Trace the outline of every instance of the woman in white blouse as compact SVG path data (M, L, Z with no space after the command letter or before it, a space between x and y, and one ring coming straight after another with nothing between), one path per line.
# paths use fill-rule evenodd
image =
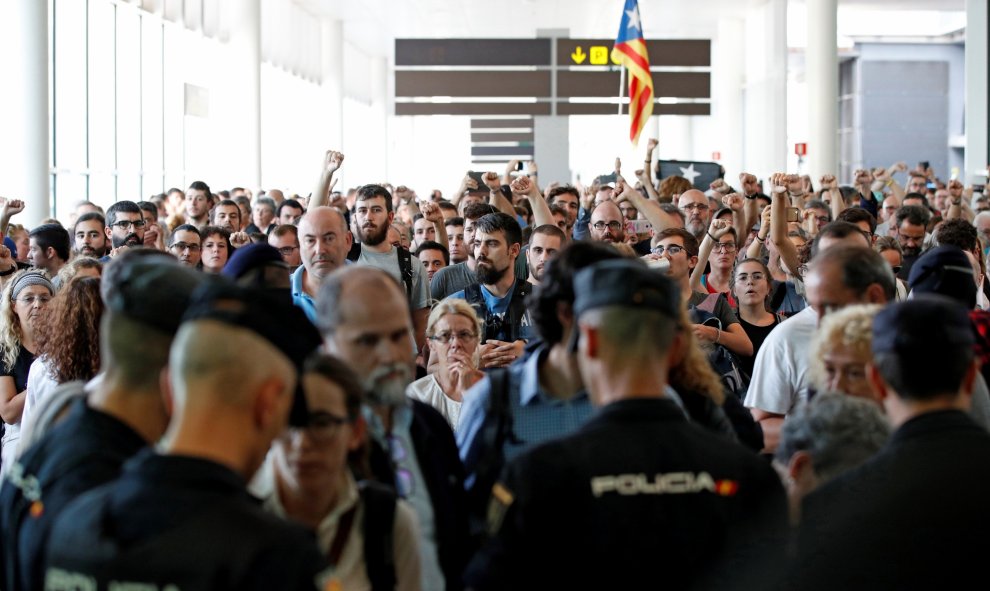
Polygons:
M484 376L479 369L481 323L473 308L463 299L447 299L435 304L427 321L426 333L432 355L438 359L438 371L414 382L407 388L407 395L430 405L437 409L456 431L460 409L466 391Z

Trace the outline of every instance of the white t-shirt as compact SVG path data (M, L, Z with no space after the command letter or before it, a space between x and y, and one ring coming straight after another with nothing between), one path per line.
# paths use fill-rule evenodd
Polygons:
M462 401L457 401L452 399L444 393L434 374L430 374L412 383L407 387L406 396L428 404L437 410L447 421L455 432L458 424Z
M759 409L771 413L785 415L791 412L802 400L806 400L811 383L809 375L809 350L812 339L817 329L818 318L815 310L809 306L781 324L768 335L756 357L754 370L744 403L746 407Z

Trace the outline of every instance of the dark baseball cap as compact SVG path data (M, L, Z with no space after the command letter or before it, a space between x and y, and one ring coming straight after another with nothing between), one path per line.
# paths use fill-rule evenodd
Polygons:
M285 265L283 258L277 249L266 243L252 243L236 249L220 273L233 280L239 279L252 270L259 268L272 263Z
M321 338L316 328L307 318L302 310L286 298L281 298L266 289L239 286L224 280L205 285L195 293L183 322L208 319L218 321L254 332L277 348L290 360L300 377L305 359L321 345ZM300 378L297 383L289 421L289 425L302 426L308 425L308 410Z
M934 353L950 354L973 347L975 342L974 329L966 308L957 301L941 295L925 294L913 299L889 305L878 313L874 320L872 334L872 350L874 354L885 353L894 353L910 358L926 358Z
M943 245L931 249L921 256L911 268L908 285L914 294L933 293L951 297L969 308L975 308L977 293L971 262L962 249L952 245Z
M181 265L173 257L161 256L131 258L114 262L124 267L115 275L116 279L114 289L108 291L106 305L110 311L171 335L177 331L190 303L193 294L207 279L205 274Z
M662 273L651 269L639 260L622 258L602 261L580 270L575 274L574 281L574 315L578 316L591 309L609 306L617 306L658 311L674 319L680 318L681 296L680 289L667 277Z

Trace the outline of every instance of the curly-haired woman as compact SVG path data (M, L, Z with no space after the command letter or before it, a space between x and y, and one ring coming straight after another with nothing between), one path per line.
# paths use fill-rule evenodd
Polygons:
M79 276L73 279L59 291L50 304L48 312L35 329L35 335L38 346L37 357L31 366L27 386L27 393L21 420L22 436L26 438L32 426L32 417L40 402L60 384L73 381L89 381L99 372L100 364L99 329L104 307L100 294L100 277Z
M0 297L0 414L5 424L0 455L0 475L9 470L16 456L21 417L25 400L29 369L38 351L35 329L43 315L43 311L53 297L54 287L45 272L36 270L25 270L18 273L8 281Z

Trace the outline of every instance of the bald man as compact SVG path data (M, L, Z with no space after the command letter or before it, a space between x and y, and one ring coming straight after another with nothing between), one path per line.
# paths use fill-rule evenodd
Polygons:
M322 282L329 274L345 265L347 261L347 255L353 243L353 237L343 216L334 208L323 206L314 208L305 214L301 219L298 226L298 238L302 263L291 276L291 287L293 302L303 310L311 321L315 323L317 318L315 300Z
M623 242L625 238L624 224L625 220L619 207L611 199L602 202L594 208L589 225L589 231L592 240L615 244Z
M711 215L711 208L708 199L702 191L695 189L691 189L681 194L677 203L678 207L685 217L685 228L701 241L709 226Z

